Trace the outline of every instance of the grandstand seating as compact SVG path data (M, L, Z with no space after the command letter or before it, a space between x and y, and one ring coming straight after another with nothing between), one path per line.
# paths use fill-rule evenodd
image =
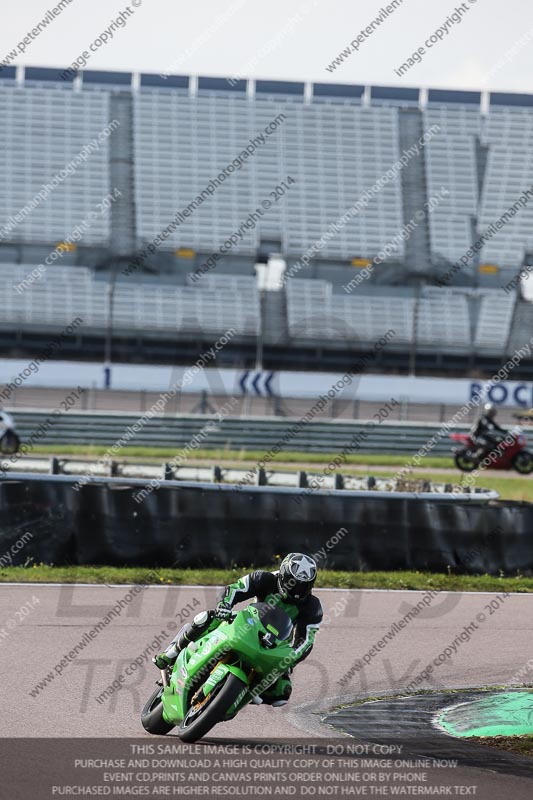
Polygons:
M485 144L496 146L504 144L514 149L530 148L533 144L533 109L529 107L522 107L499 105L491 105L490 112L482 132L482 140Z
M482 118L480 112L479 104L450 103L433 101L428 103L423 112L425 124L425 129L429 130L433 125L438 126L440 134L446 137L467 136L476 138L480 136Z
M482 293L474 341L477 352L492 351L499 345L504 352L508 352L508 345L516 302L516 296L512 293L505 295L502 291L495 297L493 292ZM528 337L524 337L519 346L528 341L531 331Z
M93 211L109 191L108 146L109 139L104 135L88 159L76 168L74 174L66 174L59 178L60 183L28 213L22 212L23 220L12 228L8 223L9 218L20 211L75 158L91 140L96 139L110 121L108 112L109 96L107 92L77 93L51 88L29 87L19 88L9 85L0 85L0 116L3 121L0 154L0 241L55 242L61 241ZM108 243L110 236L109 215L98 215L91 223L83 236L83 244Z
M509 336L507 351L513 353L522 348L524 344L530 342L533 329L533 302L517 299L513 315L511 330Z
M394 345L410 344L415 336L419 346L456 351L472 351L474 347L490 353L504 352L511 326L514 300L511 296L502 301L498 290L480 292L464 289L424 288L417 303L415 294L395 293L392 288L373 289L371 293L347 297L332 291L332 286L325 281L300 280L290 281L287 291L287 304L289 332L292 338L315 339L327 337L339 340L346 339L367 344L373 342L391 328L395 333ZM474 304L479 300L480 308L478 323L473 325L469 301ZM499 309L494 316L493 308Z
M451 290L444 288L428 288L422 291L418 310L417 339L420 344L455 350L471 349L472 343L470 316L467 297L466 293Z
M253 273L256 254L279 250L296 271L283 292L266 304L265 342L292 341L305 345L370 344L390 328L395 331L395 345L407 351L414 338L421 349L455 353L503 354L518 334L513 325L516 304L513 293L443 288L398 291L386 284L392 271L425 273L416 261L430 253L439 275L463 256L472 244L533 182L533 102L524 96L491 95L481 104L479 94L430 90L422 107L416 90L293 84L270 81L239 81L232 87L223 79L141 76L140 85L127 73L80 72L74 84L60 81L54 71L20 69L17 77L0 72L0 107L4 124L0 197L0 271L5 283L3 328L61 328L79 314L88 329L106 329L109 274L78 265L105 264L109 255L129 258L129 248L149 243L254 139L276 118L277 128L158 248L162 260L145 266L165 273L148 279L141 269L117 281L113 320L117 331L158 336L220 335L232 325L248 347L260 328L260 301ZM490 286L504 285L521 264L525 250L533 250L533 200L487 242L473 264L497 264L504 274L479 278ZM19 294L14 288L52 249L89 215L113 187L114 176L122 175L126 189L121 210L93 218L81 242L90 252L66 258ZM417 167L385 182L366 207L345 223L329 228L397 162L407 142L433 126L440 128L423 147ZM21 209L109 124L120 105L120 136L101 139L97 150L15 226L8 219ZM257 207L264 211L257 225L229 248L217 268L193 282L185 277L211 253L216 253ZM450 192L419 226L425 225L417 258L412 237L406 244L399 235L423 199L436 195L443 186ZM368 282L347 295L339 289L353 277L348 265L357 257L362 265L394 240L396 245ZM321 252L306 266L298 262L303 253L322 237ZM131 242L116 250L118 217L131 233ZM269 194L290 175L296 180L278 203ZM134 159L119 159L125 142ZM527 310L520 306L525 326Z
M331 285L321 281L296 280L289 282L287 296L288 326L291 338L318 339L324 337L339 340L368 343L374 341L392 327L396 333L395 343L406 343L412 339L413 313L413 299L409 299L380 296L355 296L349 297L331 293ZM318 283L322 284L319 291L313 285Z
M494 354L505 352L511 329L515 300L514 296L494 290L424 288L417 301L414 292L386 287L348 296L335 292L330 282L295 278L287 284L287 328L289 340L315 340L369 345L389 330L394 330L394 347L410 344L415 336L418 346L453 351L476 351ZM115 331L221 335L231 327L235 327L237 337L256 337L259 323L259 299L255 280L247 276L208 276L183 288L159 281L142 283L123 280L116 283L113 318ZM21 265L1 264L0 275L5 286L2 326L27 326L32 329L62 329L78 316L83 317L83 330L106 329L108 309L108 282L89 268L49 267L41 280L37 280L20 293L13 287L29 276L27 268ZM272 340L276 340L276 331L270 331Z
M442 187L447 188L448 194L439 200L438 204L429 216L429 221L433 256L440 256L452 262L458 261L470 247L472 239L472 221L477 214L478 196L475 144L473 137L456 135L450 136L439 133L426 145L426 170L428 196L438 196Z
M470 105L443 105L430 103L423 112L425 130L437 126L439 130L427 144L425 149L427 188L428 196L435 196L443 186L447 189L448 195L440 201L429 217L432 257L443 258L453 263L460 259L472 244L472 221L477 215L478 199L478 177L475 144L480 132L481 119L478 106Z
M320 238L400 157L400 111L407 106L416 112L418 92L372 86L370 105L363 98L363 87L317 84L304 92L304 84L262 81L229 83L223 79L141 76L141 91L132 91L131 74L80 72L82 91L60 80L57 70L26 69L26 83L0 79L0 109L5 126L0 160L4 179L0 188L0 241L56 242L66 237L110 190L109 140L101 141L98 150L15 227L2 227L18 211L110 122L112 93L119 87L133 99L134 199L138 242L151 241L254 138L282 113L285 117L239 170L228 176L209 200L196 208L167 241L165 247L188 247L204 252L216 251L278 184L292 174L296 180L282 202L273 202L255 228L230 249L235 256L255 254L261 240L278 240L285 255L296 258ZM431 197L444 185L450 193L428 218L432 254L439 262L458 260L478 236L507 209L533 180L533 106L529 97L491 94L488 114L481 114L480 93L430 91L422 112L423 129L440 128L425 147L426 184L419 189ZM406 248L397 235L406 221L400 181L389 181L377 192L369 205L324 242L320 258L347 261L355 257L372 258L394 237L399 245L389 259L402 260ZM485 244L479 261L517 268L526 248L532 247L533 203L521 211ZM109 215L93 220L83 238L84 245L106 244L111 240Z
M162 334L189 333L220 335L233 326L238 337L256 336L259 317L259 308L254 278L238 277L226 282L201 281L189 287L176 287L172 284L156 283L139 283L127 280L117 282L114 300L114 326L117 331L158 331ZM83 317L83 329L106 328L108 312L107 280L101 280L88 268L49 267L41 280L37 280L20 293L13 287L28 277L28 269L19 265L1 264L0 271L4 286L2 325L26 325L35 328L50 327L61 329L78 316Z
M151 239L213 179L281 113L286 117L249 159L217 188L211 199L198 207L169 240L172 245L217 250L263 200L273 203L254 230L245 231L244 238L232 247L234 253L256 253L260 238L281 237L284 253L299 255L316 240L399 158L397 109L303 104L298 98L274 102L269 97L250 104L245 95L234 97L220 93L191 97L143 91L135 99L136 204L140 237ZM401 188L397 181L386 185L363 213L348 222L322 250L325 257L350 259L359 254L376 253L402 226ZM296 180L287 193L285 203L272 201L271 192L290 175Z
M434 256L442 256L452 261L460 259L473 243L515 203L524 190L533 184L533 107L506 105L503 96L496 104L491 103L486 117L481 114L479 104L463 105L429 103L423 113L426 127L437 124L441 130L426 146L426 160L428 195L432 194L442 185L447 185L450 195L438 207L430 217L432 252ZM480 262L515 268L521 264L524 251L532 247L533 203L521 210L486 242L480 253ZM487 149L486 165L483 169L477 150L478 145ZM478 225L474 233L473 221Z
M511 142L507 143L503 139L501 144L492 146L489 152L488 161L479 217L479 227L481 231L500 218L518 199L524 190L533 186L533 149L524 147L511 149ZM491 239L483 248L483 259L488 262L516 268L521 265L525 249L531 248L533 224L533 197L528 205L519 209Z

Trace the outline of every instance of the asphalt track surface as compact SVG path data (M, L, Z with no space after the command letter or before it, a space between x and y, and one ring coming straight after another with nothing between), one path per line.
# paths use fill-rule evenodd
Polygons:
M432 690L531 683L533 672L516 676L531 657L531 615L533 596L522 594L509 595L492 614L486 607L494 595L482 593L442 593L372 658L369 666L355 672L344 687L339 682L357 658L361 658L425 593L409 591L317 590L325 611L325 620L312 653L295 671L292 701L283 709L249 706L236 719L215 728L208 740L240 743L259 738L269 742L280 738L339 737L339 731L322 720L338 706L363 698L401 694L404 687L451 643L472 620L478 620L478 630L418 688ZM3 679L2 728L3 737L147 737L140 724L139 711L154 687L158 673L150 663L143 665L108 699L99 704L96 699L162 632L177 624L188 605L196 610L213 606L216 590L212 587L148 587L139 592L117 617L89 642L83 651L34 697L29 693L111 608L127 595L130 587L31 585L0 585L0 666ZM462 766L454 771L453 783L478 784L477 798L511 797L518 799L533 796L533 767L529 779L522 769L495 772L491 766L492 750L488 750L484 768L479 763ZM421 713L421 738L429 717ZM161 648L148 649L150 656Z
M466 690L459 694L447 692L437 692L378 700L340 709L325 718L328 723L360 740L366 741L370 740L384 745L403 744L403 757L410 753L421 757L439 759L459 759L463 765L484 770L487 765L487 747L481 744L451 737L434 724L443 708L451 707L455 703L466 703L480 699L484 696L497 694L497 690ZM533 780L533 760L498 749L490 749L490 770L503 775L520 776Z

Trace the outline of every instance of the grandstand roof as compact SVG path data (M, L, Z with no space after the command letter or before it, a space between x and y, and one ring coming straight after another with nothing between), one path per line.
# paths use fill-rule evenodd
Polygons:
M429 88L424 92L418 87L407 87L372 85L365 88L363 84L314 82L308 84L310 89L307 95L309 100L322 101L329 99L360 101L367 95L370 103L388 101L409 105L442 104L479 106L485 93L492 106L533 106L533 94L505 92L490 92ZM305 98L306 94L304 82L212 76L194 77L166 73L141 73L139 82L140 88L183 89L191 91L193 85L200 91L246 93L250 95L282 95ZM82 70L69 76L61 68L27 67L20 67L23 82L42 82L49 85L57 82L64 86L72 83L78 75L82 84L95 84L134 87L134 72ZM17 67L5 66L0 71L0 80L14 80L17 75ZM427 92L427 102L424 98Z

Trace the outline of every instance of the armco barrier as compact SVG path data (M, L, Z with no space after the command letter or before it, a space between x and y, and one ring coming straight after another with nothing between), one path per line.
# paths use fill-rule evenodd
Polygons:
M357 492L317 492L305 496L300 506L294 500L300 489L202 484L167 482L138 505L133 496L145 482L140 480L92 479L75 491L76 478L68 476L33 476L18 472L0 482L0 555L15 551L22 532L30 532L31 538L12 557L13 563L40 562L59 564L88 564L197 567L204 566L260 565L272 563L276 554L292 551L318 552L323 546L327 553L320 566L354 570L391 570L406 569L444 571L448 568L459 571L516 574L533 573L533 504L494 501L477 494L470 495ZM330 551L326 545L342 528L346 532Z
M298 432L285 443L281 443L288 431L298 422L298 418L246 417L227 417L203 433L198 446L204 449L254 450L264 452L279 444L280 450L323 453L337 452L348 445L354 434L366 430L368 437L362 440L356 451L363 453L410 455L416 453L441 427L437 425L414 423L387 423L375 424L371 431L365 421L348 422L339 420L317 421L305 423ZM113 446L125 432L139 420L139 415L107 414L93 412L77 413L70 411L55 418L43 437L38 440L37 444L79 444ZM212 418L208 415L155 416L133 434L129 444L137 446L183 448L201 432ZM31 434L50 418L50 413L16 411L16 421L22 441L29 441ZM432 451L434 455L450 455L452 445L446 433L437 442ZM459 426L454 430L467 430L467 426Z

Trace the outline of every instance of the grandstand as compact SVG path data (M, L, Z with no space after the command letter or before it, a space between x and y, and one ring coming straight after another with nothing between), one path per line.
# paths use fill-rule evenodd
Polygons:
M241 277L216 278L210 277L204 281L185 287L154 283L147 292L145 285L126 281L117 284L114 300L114 321L117 334L136 336L139 331L211 335L216 336L233 327L241 339L256 336L259 313L258 299L254 279ZM11 291L6 294L2 318L2 322L16 328L33 325L36 330L64 328L75 318L82 317L84 330L95 334L107 325L107 280L88 268L47 267L41 279L24 292ZM0 264L0 272L4 285L23 280L27 270L21 265Z
M0 74L0 106L4 122L0 195L0 270L5 286L0 342L6 354L12 346L14 329L19 350L80 315L85 322L65 350L86 358L102 354L105 332L110 330L122 358L163 360L184 358L231 327L237 331L224 356L228 363L250 365L260 336L267 365L332 369L349 364L355 352L370 351L376 338L392 328L396 337L376 361L376 369L404 369L416 353L418 367L426 371L493 369L531 326L533 305L517 289L507 294L501 290L528 260L533 247L533 204L524 193L533 185L533 95L407 89L216 78L82 71L71 81L62 81L59 70L6 67ZM275 252L286 261L289 278L280 286L259 292L253 266ZM447 191L430 213L420 213L444 186ZM189 275L209 261L209 269L194 280ZM365 270L364 279L347 292L351 279ZM290 178L295 180L276 198L277 188ZM116 193L106 209L99 208L111 191ZM521 375L533 372L533 364L523 363ZM43 265L36 279L27 278L38 265Z

